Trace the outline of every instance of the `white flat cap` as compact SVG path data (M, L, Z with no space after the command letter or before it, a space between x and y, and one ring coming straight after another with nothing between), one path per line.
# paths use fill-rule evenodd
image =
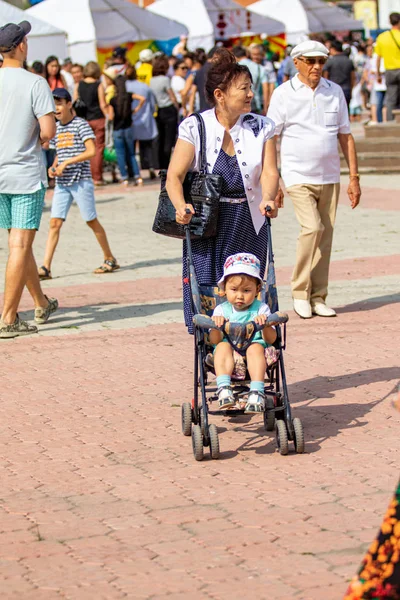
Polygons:
M298 58L302 56L309 57L328 57L329 52L327 48L321 43L316 41L308 40L295 46L292 51L290 56L293 58Z
M139 54L139 60L142 62L151 62L154 57L154 53L149 49L143 49Z

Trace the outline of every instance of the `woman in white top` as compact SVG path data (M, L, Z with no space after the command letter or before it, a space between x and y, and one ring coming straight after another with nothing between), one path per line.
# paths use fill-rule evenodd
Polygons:
M179 113L181 117L187 117L187 110L183 103L181 93L185 88L186 84L185 78L188 71L188 67L183 60L178 60L174 67L174 74L171 80L171 88L174 93L180 108Z
M222 196L220 201L217 237L197 240L192 242L193 260L199 284L216 284L222 276L224 263L228 256L241 252L256 254L261 264L261 276L264 276L267 254L267 232L264 216L275 217L277 213L275 199L278 189L279 176L276 161L276 150L274 138L275 125L269 118L249 113L253 95L251 74L247 67L237 63L232 54L221 48L216 56L216 60L208 72L205 89L207 99L214 108L202 113L206 131L206 150L209 172L221 175L223 179ZM182 122L179 128L179 138L168 170L167 191L176 209L178 223L189 223L194 212L193 206L185 202L182 183L188 170L199 170L200 140L196 117L189 117ZM185 321L189 331L193 332L190 302L190 290L187 282L186 263L186 248L184 243L183 280ZM188 207L190 215L185 212Z

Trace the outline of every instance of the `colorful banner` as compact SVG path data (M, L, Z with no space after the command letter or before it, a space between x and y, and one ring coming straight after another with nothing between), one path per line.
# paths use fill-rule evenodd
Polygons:
M168 55L172 55L172 50L179 41L179 38L174 38L167 41L151 41L130 42L125 44L121 44L121 47L127 48L127 58L132 65L135 65L139 59L139 53L144 49L149 48L154 52L161 51ZM111 58L114 47L108 48L97 48L98 61L101 68L103 68L104 64L107 59Z
M237 46L238 45L246 47L253 43L257 43L268 47L268 51L273 54L278 53L282 59L285 53L285 49L287 44L286 40L286 36L284 33L276 36L269 36L265 39L261 39L259 35L248 36L233 38L230 40L233 46Z

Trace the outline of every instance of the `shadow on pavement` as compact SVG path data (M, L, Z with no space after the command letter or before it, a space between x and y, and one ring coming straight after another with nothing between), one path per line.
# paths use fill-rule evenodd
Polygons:
M165 265L180 264L182 261L181 255L177 257L167 258L163 259L159 259L139 262L128 265L121 266L120 270L131 270L150 267L157 266Z
M118 197L114 197L101 199L96 198L96 204L106 204L123 200L126 198L123 196L116 196Z
M46 325L46 331L53 331L62 327L80 328L86 325L95 324L102 324L129 319L144 318L171 310L182 310L182 302L164 302L155 304L145 304L125 306L118 306L112 305L114 308L107 308L108 304L106 303L76 307L70 307L66 309L59 309L54 317L49 321L49 325ZM32 316L32 310L28 313L21 313L24 319L30 319ZM71 312L77 312L77 316L67 316Z
M368 424L364 421L364 417L376 406L394 394L398 388L399 369L395 367L386 367L361 371L348 375L333 377L324 377L320 376L292 384L288 387L292 405L299 401L299 388L303 387L305 391L304 396L312 394L316 397L308 400L307 404L300 407L294 407L293 412L295 416L301 417L306 434L306 452L311 453L319 450L324 441L337 436L342 430L362 427ZM314 405L315 400L336 398L335 392L360 386L384 381L395 382L393 386L386 395L371 402L340 404L341 405L331 403ZM293 400L293 396L297 396L297 400Z
M348 313L362 311L368 311L377 309L382 307L388 305L400 302L400 294L390 294L385 296L369 298L367 300L358 302L341 307L335 311L339 314Z
M300 407L293 406L292 416L301 418L305 432L306 446L305 454L318 452L325 441L339 435L341 431L365 426L364 417L377 405L396 393L398 387L399 369L394 367L367 370L330 378L320 376L292 384L288 387L292 405L296 403L292 396L299 396L299 388L304 387L308 396L311 394L317 397L309 400L307 404ZM236 451L226 453L225 459L233 458L240 452L251 452L262 455L273 454L276 450L275 436L274 432L265 432L262 421L250 416L243 415L235 417L228 417L229 422L228 426L218 424L218 417L211 420L216 424L221 435L221 444L226 433L237 434L238 446ZM371 402L365 403L334 404L328 403L324 405L312 406L316 399L333 398L337 397L334 392L382 381L395 381L393 388L383 397ZM293 444L290 444L290 454L294 453Z

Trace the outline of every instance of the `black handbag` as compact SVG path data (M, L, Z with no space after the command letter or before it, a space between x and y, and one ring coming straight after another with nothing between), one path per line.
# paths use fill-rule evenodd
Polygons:
M190 223L190 231L192 239L215 237L217 233L218 223L219 202L222 186L222 177L219 175L207 173L206 142L206 135L204 121L200 114L194 113L198 121L200 140L200 172L188 171L183 183L183 192L186 203L193 205L195 212ZM167 170L160 171L161 179L161 192L152 230L156 233L170 237L185 239L185 234L184 226L176 222L176 210L171 201L166 190Z

